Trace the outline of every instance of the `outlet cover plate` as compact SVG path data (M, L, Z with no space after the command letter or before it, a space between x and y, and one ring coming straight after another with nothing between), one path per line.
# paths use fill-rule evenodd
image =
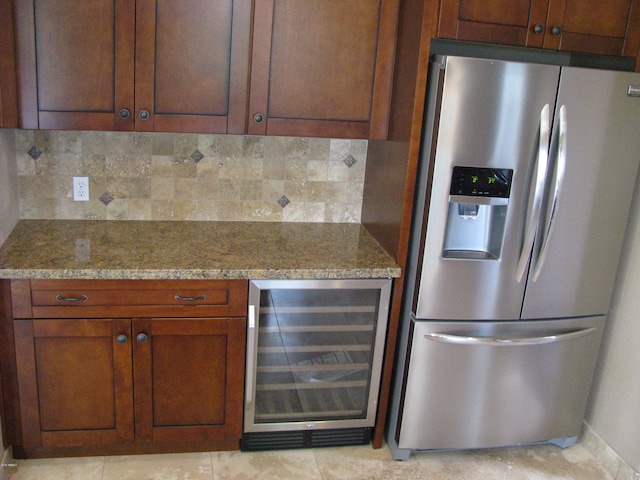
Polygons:
M73 177L73 193L74 201L89 201L89 182L88 177Z

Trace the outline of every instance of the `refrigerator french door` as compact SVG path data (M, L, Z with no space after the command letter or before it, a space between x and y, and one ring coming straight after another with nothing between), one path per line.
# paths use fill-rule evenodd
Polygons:
M476 448L554 440L558 444L569 445L579 432L624 238L640 157L640 74L462 57L444 56L433 59L416 204L421 207L415 211L404 310L388 440L396 458L405 458L416 449Z

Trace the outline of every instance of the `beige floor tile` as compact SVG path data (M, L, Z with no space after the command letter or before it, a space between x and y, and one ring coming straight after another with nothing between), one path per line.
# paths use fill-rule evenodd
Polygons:
M323 480L347 479L354 480L374 480L378 479L391 480L397 479L408 480L415 480L427 478L419 462L413 457L406 461L394 461L387 446L381 449L374 449L368 445L363 446L324 448L313 450Z
M9 475L9 480L101 480L104 466L104 459L101 457L83 457L81 458L39 459L27 460L17 460L18 467Z
M105 458L104 473L101 480L214 480L210 453L186 453L184 454L142 455L111 457Z
M507 479L512 480L527 480L527 476L519 467L509 451L502 449L493 449L489 450L473 450L459 451L421 452L414 455L420 463L425 473L425 478L443 480Z
M531 447L523 447L513 452L513 456L518 465L526 474L528 480L563 480L569 478L573 480L614 480L581 444L577 444L565 450L552 445L538 445Z
M312 449L301 449L299 450L290 450L259 452L213 452L212 457L215 480L321 480Z

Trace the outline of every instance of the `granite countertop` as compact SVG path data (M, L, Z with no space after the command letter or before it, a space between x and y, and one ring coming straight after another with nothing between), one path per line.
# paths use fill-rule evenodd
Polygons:
M0 249L0 278L11 279L266 279L391 278L400 276L400 268L367 231L359 224L229 222L42 220L20 220Z

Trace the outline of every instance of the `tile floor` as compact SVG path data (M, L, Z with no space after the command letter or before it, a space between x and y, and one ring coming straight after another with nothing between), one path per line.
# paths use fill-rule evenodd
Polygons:
M552 479L571 479L575 480L612 479L583 446L578 444L565 450L551 445L540 445L479 451L420 453L403 462L394 461L387 447L377 450L367 446L260 452L224 452L54 459L19 460L8 480L259 480L272 479L319 480L342 479L390 480L395 479L405 480L430 479L436 480L495 479L533 480Z

